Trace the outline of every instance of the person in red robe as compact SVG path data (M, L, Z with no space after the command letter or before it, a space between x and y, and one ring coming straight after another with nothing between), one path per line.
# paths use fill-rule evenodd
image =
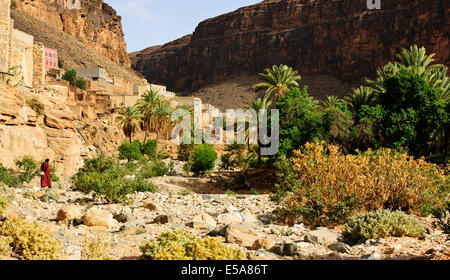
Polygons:
M49 159L46 159L44 163L42 163L41 168L41 187L47 187L51 188L50 169L49 163Z

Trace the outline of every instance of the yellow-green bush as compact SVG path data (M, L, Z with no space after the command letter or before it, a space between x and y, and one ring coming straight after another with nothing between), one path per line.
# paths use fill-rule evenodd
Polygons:
M11 201L12 200L14 199L14 194L8 187L4 186L1 185L1 182L0 185L0 214L3 214L6 210L7 207Z
M345 155L336 146L307 143L302 151L296 151L293 160L293 169L298 179L300 186L294 189L294 193L287 197L280 212L287 222L291 222L301 215L308 223L325 225L346 222L348 218L357 213L381 209L403 210L428 214L431 208L441 206L449 196L449 188L448 179L439 168L421 159L415 159L405 154L397 153L387 149L372 151L356 155Z
M91 238L86 238L84 242L82 250L81 255L82 260L113 260L114 258L110 256L111 246L110 240L106 236L98 234Z
M8 236L0 236L0 256L3 255L10 254L12 251L11 243L13 242L13 238Z
M33 223L29 223L18 217L12 216L8 216L4 222L0 222L0 236L11 237L13 240L11 244L15 253L21 256L22 259L29 260L53 260L58 259L61 251L61 248L59 240L53 239L51 231L35 222Z
M377 239L391 236L398 237L406 236L415 237L419 237L423 236L425 232L424 228L417 219L400 211L377 210L360 215L352 218L346 225L342 235L344 242L353 245L362 243L369 239Z
M244 260L246 259L241 250L228 247L222 243L221 239L219 238L206 237L202 239L187 234L179 230L163 232L158 238L150 241L146 241L141 245L140 249L143 254L143 259L158 260L238 260Z

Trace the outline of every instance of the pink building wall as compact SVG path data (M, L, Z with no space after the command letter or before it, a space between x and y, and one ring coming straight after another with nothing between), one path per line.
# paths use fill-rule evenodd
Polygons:
M45 63L46 71L48 71L51 69L59 69L58 64L58 55L57 50L48 48L45 48Z

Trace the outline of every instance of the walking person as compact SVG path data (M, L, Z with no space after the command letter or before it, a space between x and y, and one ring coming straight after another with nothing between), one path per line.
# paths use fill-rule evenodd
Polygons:
M45 162L42 163L41 168L41 187L46 187L51 188L50 170L49 159L46 159Z

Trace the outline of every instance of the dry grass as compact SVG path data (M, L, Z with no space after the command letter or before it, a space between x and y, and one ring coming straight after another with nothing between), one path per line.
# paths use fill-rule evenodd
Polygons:
M296 151L294 161L294 170L303 184L296 192L288 197L284 205L284 212L287 219L291 220L300 214L310 217L311 222L325 223L342 222L354 213L380 209L398 209L407 211L420 212L443 203L448 195L448 178L434 165L426 162L422 159L415 159L405 154L395 153L388 149L356 155L345 155L335 146L330 145L326 147L322 145L307 143L304 152Z

